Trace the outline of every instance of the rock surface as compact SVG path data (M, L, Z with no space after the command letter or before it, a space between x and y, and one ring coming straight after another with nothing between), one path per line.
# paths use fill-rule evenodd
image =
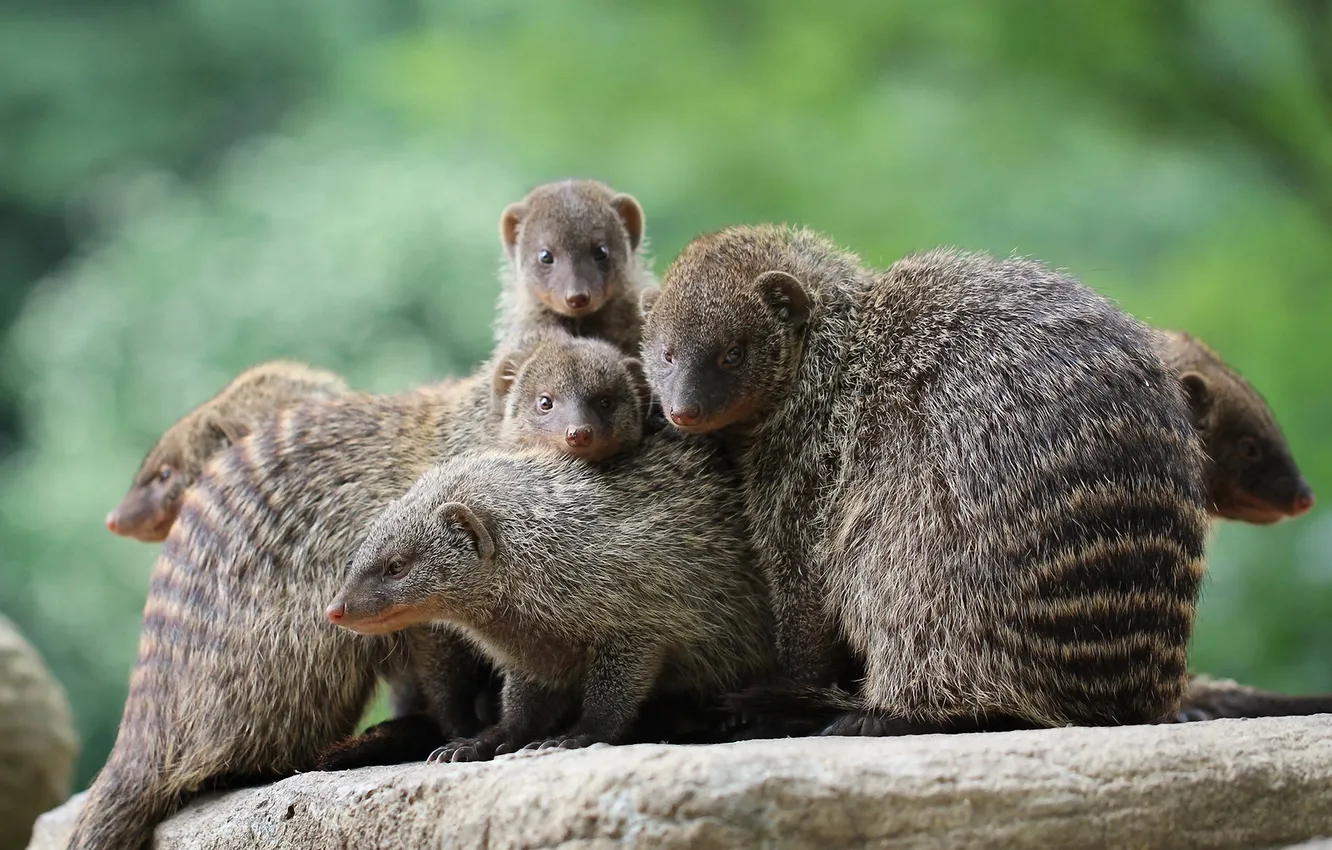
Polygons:
M63 689L53 677L37 652L23 637L11 621L0 615L0 850L21 850L28 842L34 820L44 812L68 797L78 746L69 706Z
M691 747L647 745L513 755L485 764L433 766L415 765L297 776L275 784L200 799L157 829L156 848L226 850L248 848L622 847L707 848L993 847L1012 848L1275 848L1332 834L1332 714L1313 717L1215 721L1174 726L1084 729L888 739L793 739ZM60 849L81 799L77 797L39 820L31 848Z

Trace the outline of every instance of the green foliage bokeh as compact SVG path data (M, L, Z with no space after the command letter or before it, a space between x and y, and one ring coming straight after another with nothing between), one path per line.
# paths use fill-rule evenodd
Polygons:
M1332 493L1332 397L1324 389L1332 355L1332 58L1332 19L1320 4L1139 0L1097 6L975 0L940 3L480 3L291 4L174 0L147 10L132 2L107 3L95 16L80 3L0 11L0 214L0 282L0 306L11 303L0 394L16 413L18 441L0 468L0 608L22 626L68 688L85 741L80 785L98 768L115 737L155 547L112 537L101 524L158 433L252 362L290 356L343 372L357 388L389 391L469 369L488 352L500 254L496 225L500 210L538 181L594 175L641 199L658 271L696 233L735 221L796 221L826 231L876 265L937 244L1037 256L1082 278L1149 322L1196 332L1247 374L1271 402L1315 491ZM1320 504L1310 516L1272 528L1218 527L1192 667L1290 691L1332 690L1332 516ZM26 233L56 233L73 252L47 274Z

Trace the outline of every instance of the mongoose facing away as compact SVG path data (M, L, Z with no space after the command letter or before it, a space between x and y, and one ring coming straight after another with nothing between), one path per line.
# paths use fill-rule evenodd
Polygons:
M561 335L550 335L524 352L501 356L493 377L495 404L504 411L500 434L504 441L517 445L549 448L593 463L639 444L652 398L639 361L602 340Z
M374 515L443 456L476 448L491 431L489 367L470 378L392 397L352 393L286 407L211 462L187 494L154 568L144 614L139 653L116 742L107 762L94 781L70 839L72 849L123 850L147 844L154 826L192 793L220 782L275 777L315 767L320 752L353 732L380 674L393 678L404 658L389 641L358 639L326 622L322 606L341 586L346 565Z
M769 579L784 670L797 685L825 685L835 678L830 660L840 635L867 667L862 706L832 724L829 734L889 734L906 726L992 721L997 725L1117 724L1161 721L1175 712L1184 683L1186 654L1200 582L1207 521L1201 483L1201 455L1179 384L1151 349L1146 328L1082 285L1035 262L940 250L905 258L883 273L865 270L856 257L809 230L764 225L732 228L694 240L667 271L659 297L645 297L644 366L675 427L686 432L728 435L744 480L744 500L757 556Z
M294 361L279 360L262 363L239 374L223 390L172 425L148 452L120 504L106 516L106 525L111 532L150 543L164 540L179 511L184 493L199 477L208 459L242 438L279 409L299 401L344 393L350 389L341 376Z
M504 251L503 285L495 331L496 341L502 349L519 349L529 346L533 335L552 328L576 335L603 338L630 355L638 354L641 326L638 304L641 292L657 287L645 258L644 213L636 199L595 180L567 180L541 185L502 212L499 229Z
M68 796L79 745L66 695L37 652L9 619L0 614L0 850L21 850L28 845L33 825L38 816L63 802Z
M1178 330L1161 330L1156 335L1157 348L1163 360L1179 373L1207 459L1204 474L1210 513L1216 516L1258 524L1269 524L1305 514L1314 504L1314 492L1301 474L1282 431L1269 405L1246 379L1197 338Z
M630 733L643 703L652 695L685 694L715 700L733 688L767 679L774 661L770 616L761 579L753 572L735 483L711 442L686 441L668 433L648 442L641 451L594 466L544 451L480 452L453 458L432 469L376 519L354 559L349 580L327 608L330 620L365 634L378 635L429 621L448 623L466 634L504 673L499 723L472 738L455 740L432 755L434 761L481 760L538 742L561 747L620 742ZM578 717L571 727L555 725L573 711Z

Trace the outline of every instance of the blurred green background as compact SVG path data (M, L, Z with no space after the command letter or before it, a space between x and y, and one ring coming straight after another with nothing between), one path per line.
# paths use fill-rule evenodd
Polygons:
M1124 0L1096 5L1032 2L575 2L287 0L10 0L0 7L0 605L27 633L68 689L84 740L80 788L104 760L119 720L155 547L116 538L101 525L157 434L248 364L280 355L340 370L359 388L388 391L468 369L486 354L497 283L499 210L537 183L566 176L598 176L643 202L658 272L694 234L731 222L799 221L830 233L875 265L938 243L1038 256L1079 276L1148 321L1198 333L1247 374L1273 405L1316 492L1332 503L1332 342L1332 4L1315 0ZM1193 668L1291 692L1332 691L1332 510L1322 503L1309 516L1269 529L1228 525L1216 531Z

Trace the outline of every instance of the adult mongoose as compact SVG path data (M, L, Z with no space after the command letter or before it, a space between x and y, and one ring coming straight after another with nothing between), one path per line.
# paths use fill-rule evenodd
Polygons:
M744 501L757 556L770 582L784 672L797 685L828 685L838 673L831 660L841 636L867 667L860 710L848 712L826 730L830 734L885 734L915 726L1117 724L1159 721L1175 713L1185 682L1186 650L1195 615L1207 527L1199 448L1179 384L1152 349L1148 329L1078 282L1035 262L941 249L907 257L881 273L864 268L857 257L808 229L763 225L729 228L694 240L668 269L659 296L646 296L643 359L650 383L677 429L727 435L744 480Z
M345 393L350 389L345 380L336 374L295 361L279 360L262 363L240 373L224 389L173 424L148 452L120 504L106 516L106 526L114 533L148 542L164 541L179 511L184 492L197 480L209 458L240 439L279 409L299 401Z
M58 805L68 797L79 745L66 695L37 652L8 618L0 614L0 850L21 850L28 845L33 824L39 815Z
M71 837L71 848L137 848L147 844L154 826L194 792L220 783L269 778L315 767L320 751L349 735L361 716L380 674L392 678L406 660L390 641L357 639L326 622L322 606L341 586L346 565L374 515L440 458L482 445L492 431L490 367L469 378L390 397L351 393L287 407L210 462L185 499L155 566L145 607L139 653L117 739L105 766L94 780Z
M1204 472L1209 510L1214 516L1257 524L1269 524L1308 513L1314 503L1314 492L1300 472L1280 426L1267 402L1238 371L1229 365L1200 339L1179 330L1160 330L1155 339L1163 360L1179 373L1207 459Z
M509 444L533 447L541 446L594 463L640 443L652 399L638 358L624 355L616 346L598 339L549 334L522 352L509 353L499 358L494 377L495 404L504 412L499 436Z
M495 339L501 349L528 347L532 334L551 328L607 340L633 356L639 349L641 322L638 305L642 292L656 288L645 254L644 213L636 199L595 180L573 179L543 184L503 211L499 228L504 254L499 314L495 326Z
M327 609L330 620L366 635L380 635L425 622L444 622L462 631L505 673L499 722L474 737L455 740L431 755L433 761L479 760L537 743L565 748L623 741L631 732L643 703L652 695L684 694L714 700L735 686L765 681L775 660L769 612L761 578L753 571L735 481L710 441L683 441L668 433L647 442L641 450L594 466L542 450L496 451L458 456L433 468L376 519L355 556L349 578ZM572 712L578 717L569 727L558 722Z

